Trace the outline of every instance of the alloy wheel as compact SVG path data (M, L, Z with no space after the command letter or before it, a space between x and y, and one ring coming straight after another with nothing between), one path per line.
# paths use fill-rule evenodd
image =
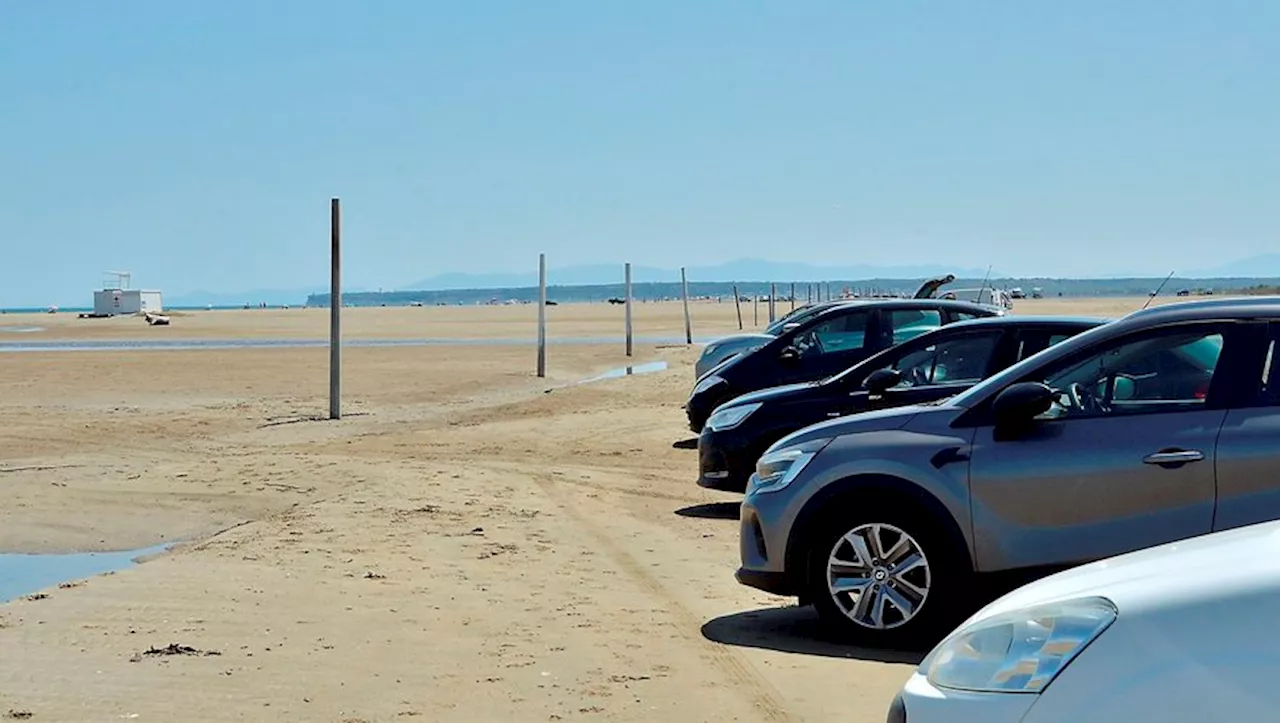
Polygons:
M931 580L928 561L918 542L904 531L892 525L880 523L869 523L855 527L836 541L827 561L828 590L840 611L854 623L867 628L883 630L899 627L916 616L928 598Z

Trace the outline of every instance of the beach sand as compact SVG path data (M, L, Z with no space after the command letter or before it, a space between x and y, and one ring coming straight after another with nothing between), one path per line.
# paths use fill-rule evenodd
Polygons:
M693 380L697 346L638 344L631 360L623 355L620 306L561 305L549 309L551 338L611 336L606 345L551 345L547 380L534 377L534 347L513 345L351 349L344 351L344 420L326 421L327 350L317 349L0 353L0 553L136 549L167 542L175 548L134 568L44 591L44 597L0 604L0 714L30 712L36 721L490 721L601 720L762 721L801 720L882 721L890 698L911 672L911 655L846 648L816 638L812 611L737 584L737 497L696 487L696 452L672 444L690 438L681 407ZM0 324L40 325L45 331L1 336L0 341L104 338L324 338L326 309L183 312L170 327L148 327L139 319L80 320L66 315L7 315ZM533 338L536 306L348 309L343 312L348 338ZM1020 301L1015 312L1117 315L1141 305L1143 299L1065 301ZM680 304L636 304L636 336L683 336ZM737 330L732 303L694 303L694 335L709 336ZM671 364L664 372L578 384L606 370L658 359ZM172 644L192 648L191 654L147 654Z

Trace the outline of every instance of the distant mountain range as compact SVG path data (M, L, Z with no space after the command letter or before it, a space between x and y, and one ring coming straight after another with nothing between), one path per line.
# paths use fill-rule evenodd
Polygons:
M830 266L801 263L742 259L717 265L687 268L686 275L691 282L814 282L841 279L877 279L891 278L908 279L938 276L951 273L959 277L985 277L986 269L950 267L936 264L893 266L858 265ZM523 288L538 285L537 271L535 267L528 272L508 273L447 273L419 280L402 288L415 290L445 290ZM548 285L563 286L607 284L622 282L624 275L623 264L574 266L548 269ZM655 283L679 281L680 270L632 265L633 283Z
M741 259L721 264L687 268L687 277L691 284L737 282L743 284L775 281L779 283L831 281L916 280L952 273L960 279L982 279L988 276L986 269L928 264L892 266L860 265L824 265L809 263ZM1280 278L1280 254L1268 254L1201 269L1178 269L1170 288L1196 281L1210 282L1219 288L1230 288L1224 281L1232 281L1237 289L1253 282ZM265 303L270 305L303 304L309 297L328 294L326 285L292 289L261 289L232 293L202 291L166 296L167 306L220 306ZM425 278L400 286L401 290L425 291L492 290L529 288L537 286L536 267L525 272L503 273L447 273ZM611 285L622 284L623 264L573 266L548 269L548 284L554 287ZM1112 282L1123 279L1161 279L1163 274L1128 273L1073 280L1089 283L1071 290L1077 293L1088 293L1085 288L1096 289L1095 293L1105 293L1121 287ZM667 284L680 281L679 269L665 269L647 266L632 266L632 277L635 284ZM1000 286L1031 285L1047 286L1044 281L1058 277L1013 277L993 269L989 279ZM370 293L364 288L346 288L345 293Z

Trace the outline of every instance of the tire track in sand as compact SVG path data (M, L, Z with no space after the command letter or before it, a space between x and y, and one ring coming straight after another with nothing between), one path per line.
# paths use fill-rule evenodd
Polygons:
M766 721L793 722L799 720L789 712L776 688L733 650L705 639L695 632L701 629L702 621L676 598L629 553L624 549L590 516L582 512L557 484L560 480L548 473L536 473L533 479L552 502L564 511L599 544L601 550L614 560L620 569L666 606L677 618L674 626L679 634L696 648L706 652L711 660L734 686L738 688Z

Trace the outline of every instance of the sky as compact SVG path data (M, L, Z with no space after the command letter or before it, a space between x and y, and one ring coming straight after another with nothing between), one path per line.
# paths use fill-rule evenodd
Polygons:
M445 272L515 271L534 267L541 252L552 268L624 261L667 268L707 265L744 257L828 263L994 265L1006 273L1049 276L1162 275L1176 266L1203 268L1280 249L1280 4L1270 0L891 0L503 1L169 0L0 2L0 194L0 305L88 304L106 269L129 270L135 285L174 293L324 286L328 281L329 199L342 198L345 285L387 289Z

